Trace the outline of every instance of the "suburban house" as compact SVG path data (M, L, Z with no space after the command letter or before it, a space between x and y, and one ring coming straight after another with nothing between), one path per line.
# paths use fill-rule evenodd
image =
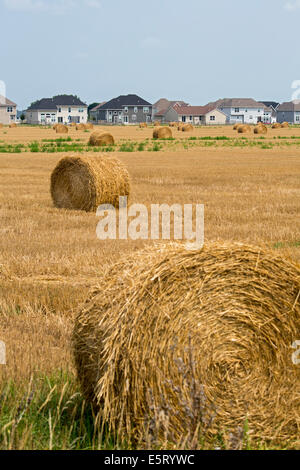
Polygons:
M152 121L152 105L140 97L134 94L127 95L122 95L109 101L104 104L98 106L96 112L96 120L101 123L116 124L134 124Z
M277 108L279 107L280 103L272 101L261 101L266 107L269 110L271 110L271 123L275 123L277 120Z
M178 119L176 112L174 111L174 107L177 106L188 106L188 103L179 100L175 101L170 101L164 98L162 98L156 102L153 106L153 121L159 121L163 123L177 121Z
M17 113L17 107L16 103L13 102L6 98L1 95L0 96L0 123L6 125L17 122L16 121Z
M285 102L278 106L277 111L277 120L279 123L286 122L284 121L294 124L300 124L300 101L293 101L291 102Z
M88 116L87 110L88 106L77 97L72 95L59 95L52 98L44 98L33 103L26 111L26 122L30 124L48 124L61 123L65 124L76 123L86 123Z
M207 104L221 111L227 116L226 122L231 124L242 123L253 124L257 124L257 122L271 122L271 109L269 109L262 103L258 102L253 99L249 98L234 98L230 99L226 98L227 99L220 99L215 102Z
M176 121L198 125L225 125L227 118L226 114L222 111L211 105L201 106L176 106L175 104L174 109L177 115Z

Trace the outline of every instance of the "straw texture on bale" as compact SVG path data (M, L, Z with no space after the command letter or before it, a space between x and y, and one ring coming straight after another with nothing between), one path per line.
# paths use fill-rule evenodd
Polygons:
M239 125L237 129L238 133L246 133L250 131L251 130L250 126L244 125Z
M17 127L16 123L11 123L10 125L9 123L9 128L13 128Z
M281 128L281 124L277 122L275 123L273 123L272 126L273 129L280 128Z
M281 125L282 128L288 128L289 127L289 123L287 122L283 122Z
M129 196L130 190L130 180L128 172L124 165L119 160L112 158L108 158L103 156L79 157L65 157L58 163L51 176L51 195L55 206L59 208L83 210L88 211L95 211L100 204L111 204L117 208L119 204L119 196Z
M0 129L3 128L3 124L1 122L0 125Z
M233 126L233 130L237 130L237 129L239 125L240 124L236 124Z
M104 419L112 430L124 436L133 432L142 436L145 420L154 420L154 410L167 410L170 434L175 439L186 434L190 425L187 409L191 400L201 400L202 414L209 423L209 432L213 435L221 430L225 433L236 432L238 426L243 427L247 418L251 439L262 439L283 444L283 440L296 440L300 445L300 367L293 364L291 346L300 336L300 267L267 250L240 244L207 244L201 250L187 251L181 244L170 244L149 248L125 258L104 271L86 303L77 316L73 333L73 350L79 379L85 398L101 408Z
M158 121L154 121L154 126L159 126L162 124Z
M56 131L56 133L64 133L64 134L68 133L68 127L62 124L57 124L55 129Z
M146 122L143 122L139 124L139 127L142 128L147 128L148 127Z
M192 124L187 124L183 126L182 129L183 132L189 132L193 130L194 128Z
M254 131L255 134L266 134L268 131L267 127L263 124L258 124L260 125L255 126Z
M85 130L86 128L85 124L81 123L76 125L76 130Z
M88 123L86 124L85 125L85 129L90 130L94 128L94 125L92 123Z
M98 131L96 131L92 133L89 140L89 145L94 146L114 145L115 142L113 136L109 133L102 133Z
M168 138L172 137L172 130L168 127L161 127L159 128L154 130L153 133L153 138L155 139L159 139Z

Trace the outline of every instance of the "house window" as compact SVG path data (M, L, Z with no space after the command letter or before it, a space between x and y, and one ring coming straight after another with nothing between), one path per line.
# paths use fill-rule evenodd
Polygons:
M240 108L235 108L235 113L239 113L240 112Z
M114 111L113 114L116 115L117 115L117 111Z
M253 118L253 116L249 116L249 119L252 120Z
M68 110L69 113L73 112L72 111L71 107L69 107Z
M15 115L11 115L10 118L11 120L15 120Z
M299 122L300 120L300 115L296 115L296 121Z
M134 107L134 113L137 114L138 112L138 108L136 107Z
M132 121L136 121L136 114L133 114L132 117Z
M190 115L190 121L194 120L193 119L192 115L191 117Z
M62 111L61 107L59 107L58 110L59 113L63 112Z
M112 116L112 111L109 111L108 114L110 116Z
M262 112L260 111L262 110L258 109L258 113Z
M128 107L124 107L124 112L127 113L128 113Z
M215 116L213 115L210 116L210 121L215 121Z
M148 112L149 114L149 107L144 107L143 109L143 113L147 114Z
M13 108L11 107L7 107L7 112L9 113L13 112Z
M58 117L58 122L61 123L63 122L63 118L62 117Z

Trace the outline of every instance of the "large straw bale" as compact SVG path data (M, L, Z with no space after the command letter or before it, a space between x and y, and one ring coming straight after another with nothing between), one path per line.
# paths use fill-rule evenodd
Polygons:
M183 132L189 132L193 130L194 128L192 124L187 124L183 126L182 129Z
M251 439L281 443L291 440L292 445L300 445L300 367L293 363L291 346L300 336L300 267L269 250L235 243L210 243L199 250L188 251L180 244L171 243L146 249L125 257L114 266L106 268L77 317L73 334L73 346L78 376L85 398L101 409L105 423L121 437L133 433L141 437L145 431L145 423L157 422L157 416L164 412L164 423L168 430L168 440L176 440L187 435L191 427L191 415L196 407L201 412L196 424L207 427L210 435L234 433L247 424Z
M51 194L55 206L59 208L73 209L89 211L95 211L100 204L111 204L118 208L119 200L119 196L128 196L130 192L130 180L128 172L124 165L119 160L102 156L73 156L64 158L58 163L51 176Z

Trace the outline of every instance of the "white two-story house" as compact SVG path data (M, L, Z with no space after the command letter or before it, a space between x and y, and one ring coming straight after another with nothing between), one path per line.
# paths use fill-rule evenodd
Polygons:
M51 125L57 123L67 124L74 123L86 123L88 118L88 106L77 97L72 95L59 95L52 98L44 98L33 103L26 111L26 122L29 124Z
M209 103L209 105L215 105L213 106L226 114L227 118L227 123L235 124L238 123L256 124L259 122L271 122L272 110L266 106L262 103L258 102L253 99L249 98L233 98L231 99L221 99L213 103Z

